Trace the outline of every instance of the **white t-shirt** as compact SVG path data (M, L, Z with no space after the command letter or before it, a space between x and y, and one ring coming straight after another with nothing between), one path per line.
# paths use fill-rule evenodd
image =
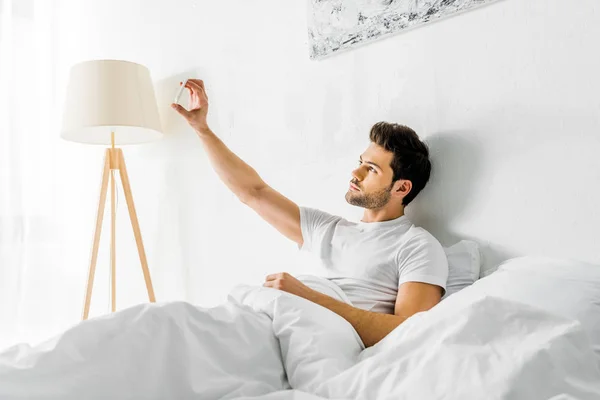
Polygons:
M399 286L406 282L421 282L440 286L445 290L448 273L448 261L442 246L429 232L412 224L406 216L384 222L351 222L341 217L332 215L312 208L300 207L301 225L303 240L301 251L309 251L321 260L323 276L339 286L355 307L374 312L393 314Z

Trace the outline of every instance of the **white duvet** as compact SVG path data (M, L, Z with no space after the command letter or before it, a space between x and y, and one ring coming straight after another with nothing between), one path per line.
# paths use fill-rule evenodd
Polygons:
M113 314L80 323L58 336L33 348L23 344L0 352L0 400L23 399L287 399L306 400L323 398L356 399L600 399L600 373L587 339L579 324L521 304L493 297L471 296L466 291L453 295L429 311L411 317L378 344L365 350L359 336L348 322L331 311L296 296L269 288L238 285L224 305L208 309L181 302L139 305Z

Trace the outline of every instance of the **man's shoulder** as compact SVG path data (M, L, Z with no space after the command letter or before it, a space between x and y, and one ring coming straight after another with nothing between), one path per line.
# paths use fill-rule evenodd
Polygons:
M443 247L436 237L424 228L418 226L412 225L403 237L402 240L401 246L399 246L399 251L410 251L422 249L423 250L437 251L442 250L443 252Z
M321 209L307 206L299 206L300 211L301 215L309 217L317 218L321 220L332 220L330 221L339 220L346 220L342 217L322 210Z

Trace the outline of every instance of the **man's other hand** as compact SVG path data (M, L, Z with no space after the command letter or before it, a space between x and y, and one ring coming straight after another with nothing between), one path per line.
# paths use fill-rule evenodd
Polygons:
M287 292L304 298L310 300L310 296L314 291L310 288L297 279L291 275L285 272L281 273L271 274L267 276L264 284L262 285L265 287L269 287Z

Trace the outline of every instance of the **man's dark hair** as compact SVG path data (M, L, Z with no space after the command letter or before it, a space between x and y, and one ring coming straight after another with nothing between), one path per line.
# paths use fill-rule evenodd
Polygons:
M412 189L403 199L403 205L408 205L418 194L425 186L429 179L431 171L431 163L429 159L429 150L426 144L420 140L415 131L406 126L382 121L375 124L371 129L369 137L370 141L393 153L393 158L391 163L391 167L393 171L393 177L392 184L398 179L409 180L412 182Z

